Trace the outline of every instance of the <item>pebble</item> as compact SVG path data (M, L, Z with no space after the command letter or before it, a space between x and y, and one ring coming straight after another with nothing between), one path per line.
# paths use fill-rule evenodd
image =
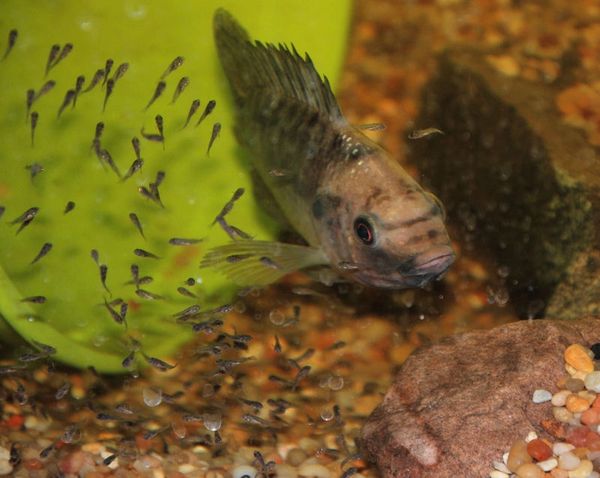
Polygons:
M10 463L8 459L0 459L0 475L7 475L13 472L13 467Z
M565 362L576 370L588 373L595 371L593 361L588 352L588 349L579 344L572 344L565 350L564 355Z
M491 472L490 471L489 478L509 478L509 474L503 472L498 470L495 470Z
M287 454L286 458L286 462L290 465L297 467L306 460L307 456L306 452L300 448L292 448Z
M571 393L571 392L567 390L561 390L553 395L552 398L551 402L553 406L559 407L563 407L566 403L567 396L568 397Z
M590 391L597 393L600 393L600 371L593 371L595 372L588 373L584 381L585 388Z
M566 380L565 384L565 388L575 393L585 389L584 381L578 378L570 377Z
M549 459L552 455L552 450L547 443L540 439L534 439L527 444L527 451L529 455L537 461L543 461Z
M553 398L552 394L548 391L544 389L538 389L534 391L532 399L533 403L540 404L538 403L543 403L549 401Z
M562 442L558 442L553 444L552 448L553 450L553 454L558 456L570 451L574 449L576 447L573 445L568 443Z
M547 472L552 470L558 466L558 462L557 458L553 457L546 460L538 462L537 464L542 470Z
M590 460L584 459L577 468L573 470L568 473L569 478L588 478L593 470L593 465Z
M277 464L275 467L275 471L277 478L295 478L298 476L296 468L290 465L286 464ZM355 478L355 474L353 478Z
M531 463L532 459L527 450L527 443L523 440L516 440L513 444L509 452L507 462L507 466L512 472L516 472L523 464Z
M298 475L308 478L330 478L331 473L325 466L318 464L303 464L298 470Z
M570 452L566 452L561 454L558 459L559 467L565 470L569 471L574 470L580 465L581 461L574 453Z
M235 467L232 471L232 478L253 478L257 475L257 471L254 467L247 465L241 465Z
M535 464L531 463L527 463L520 466L516 471L517 477L520 478L544 478L545 473Z
M578 395L572 394L567 398L565 405L568 411L575 413L580 413L586 410L590 407L590 403L584 398Z
M554 407L553 410L553 415L556 420L560 422L566 423L570 422L573 417L573 415L570 411L563 407Z

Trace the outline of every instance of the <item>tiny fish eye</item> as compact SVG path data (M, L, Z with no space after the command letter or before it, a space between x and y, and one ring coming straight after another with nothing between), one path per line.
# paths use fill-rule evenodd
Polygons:
M368 245L372 245L375 240L374 228L368 219L362 217L358 217L354 222L354 231L357 237L363 244Z

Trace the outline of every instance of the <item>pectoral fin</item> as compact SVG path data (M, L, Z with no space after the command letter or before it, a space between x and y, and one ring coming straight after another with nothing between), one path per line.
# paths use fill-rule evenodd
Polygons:
M216 247L208 251L202 260L200 266L202 268L211 267L223 273L238 285L243 286L263 286L274 282L289 273L309 267L328 264L328 260L321 250L314 247L277 242L250 240L241 240Z

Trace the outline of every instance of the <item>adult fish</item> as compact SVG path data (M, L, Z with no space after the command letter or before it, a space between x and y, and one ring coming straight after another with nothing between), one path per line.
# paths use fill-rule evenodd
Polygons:
M238 240L208 251L200 267L216 267L240 285L263 285L272 282L294 270L327 265L335 274L369 286L397 289L422 286L446 271L455 258L443 220L443 209L438 199L422 189L394 159L344 118L326 78L320 76L308 55L301 57L294 48L250 41L248 34L226 10L218 9L214 17L214 34L219 57L232 91L236 108L235 133L240 144L251 153L256 187L271 194L266 202L277 206L289 224L303 237L308 245L301 245L253 240ZM274 171L286 171L284 175L270 174Z

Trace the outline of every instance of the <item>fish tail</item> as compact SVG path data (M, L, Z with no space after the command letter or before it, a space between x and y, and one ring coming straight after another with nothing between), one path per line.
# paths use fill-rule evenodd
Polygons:
M213 24L215 41L221 63L233 91L236 103L239 103L244 96L250 85L247 84L248 78L242 72L247 70L244 59L249 57L242 52L252 47L248 33L235 19L229 12L220 7L214 14Z

